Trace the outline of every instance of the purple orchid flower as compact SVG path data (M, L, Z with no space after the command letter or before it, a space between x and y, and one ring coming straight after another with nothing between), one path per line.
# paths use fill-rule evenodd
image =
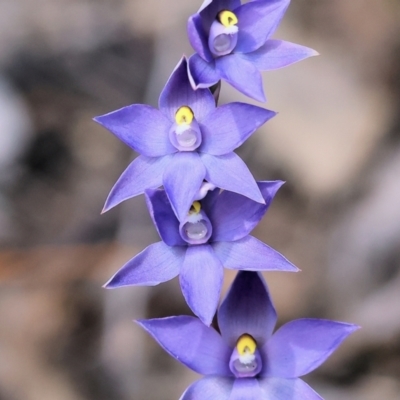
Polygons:
M174 278L179 274L183 294L190 308L206 324L210 324L215 313L219 300L223 279L223 267L236 270L289 271L299 270L279 253L270 247L249 235L251 231L263 217L275 194L283 182L279 181L258 182L258 186L265 200L264 205L232 192L215 190L207 191L209 183L205 183L198 197L199 201L195 201L192 207L183 219L178 219L174 213L164 190L149 190L145 192L150 212L162 241L151 245L123 266L104 287L111 288L135 285L156 285Z
M189 58L188 67L189 77L193 88L204 88L212 86L221 79L225 80L242 93L258 101L266 102L260 71L268 71L284 67L309 57L319 55L316 51L306 47L285 41L269 39L276 29L286 10L291 0L262 0L252 1L242 5L240 0L205 0L197 13L191 16L188 22L188 34L190 42L196 53Z
M218 322L221 334L200 322L197 318L186 316L137 321L171 356L196 372L206 376L187 388L180 400L207 400L211 398L221 400L320 400L323 399L299 377L311 372L324 362L343 341L346 337L360 327L345 323L319 319L299 319L286 324L272 334L277 318L276 312L270 298L266 284L259 273L242 271L237 276L218 312Z
M188 79L186 58L182 58L159 97L159 110L147 105L135 104L96 118L94 120L109 130L127 145L141 154L126 169L110 192L103 211L106 211L125 200L143 193L146 189L157 188L163 185L178 217L183 218L190 206L204 179L223 189L239 193L259 202L264 201L254 179L245 164L233 151L239 146L258 128L277 113L244 103L231 103L216 108L215 100L209 89L193 90Z

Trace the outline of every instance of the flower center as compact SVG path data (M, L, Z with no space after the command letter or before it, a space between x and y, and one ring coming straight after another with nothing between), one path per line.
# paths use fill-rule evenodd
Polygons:
M217 57L229 54L233 51L237 43L238 37L238 19L236 15L232 12L228 10L224 10L219 12L216 19L212 24L210 29L209 38L208 44L211 52Z
M194 117L194 114L190 107L186 106L181 106L178 110L175 115L175 123L170 130L169 135L171 143L180 151L192 151L196 149L201 143L202 139L200 129Z
M231 356L230 363L230 368L236 377L240 378L249 377L253 377L258 374L261 370L262 366L261 358L255 341L252 336L244 333L238 340L235 348Z
M218 13L217 18L222 25L226 27L227 27L239 24L238 23L238 19L236 15L232 12L228 10L223 10Z
M187 243L192 244L202 244L207 242L211 235L212 231L211 223L205 213L201 210L201 206L200 202L196 201L192 204L187 217L180 225L180 232L181 236Z

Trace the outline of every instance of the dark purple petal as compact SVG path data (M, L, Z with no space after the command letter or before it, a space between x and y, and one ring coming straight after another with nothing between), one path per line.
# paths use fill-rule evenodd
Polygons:
M185 256L186 247L169 247L163 242L159 242L149 246L144 250L128 262L105 284L105 288L114 288L126 286L153 286L170 280L178 275Z
M231 152L238 147L257 129L277 113L259 107L248 104L235 102L218 107L205 117L200 125L203 137L202 145L199 147L199 151L213 155L223 155Z
M179 222L172 208L165 191L160 189L156 190L146 190L145 194L146 198L146 202L151 216L158 232L162 240L169 246L186 246L187 244L182 238L179 232Z
M263 393L260 387L257 379L251 378L243 378L237 379L234 382L231 394L228 400L264 400ZM271 397L271 399L275 399Z
M280 22L291 0L260 0L256 1L250 2L237 9L236 14L238 19L239 37L235 52L248 53L257 49L262 46L275 30Z
M184 393L179 400L229 400L234 380L232 379L224 378L216 376L209 376L197 381L190 386Z
M216 68L219 72L223 80L224 79L240 92L260 102L265 102L266 98L264 94L261 74L257 68L249 61L243 58L241 54L233 54L221 57L216 60Z
M215 67L215 61L208 62L202 59L198 54L194 54L189 58L188 63L188 77L192 87L195 90L203 88L207 88L214 85L221 79L219 71Z
M176 148L171 144L168 135L171 123L160 111L148 105L134 104L108 114L94 118L95 121L109 130L123 142L139 153L149 157L157 157L177 152Z
M222 337L231 347L235 346L240 336L247 333L253 337L259 346L263 345L271 335L276 323L277 318L275 309L270 297L266 283L260 274L256 272L240 271L237 275L220 307L218 311L218 323Z
M193 48L200 57L205 60L209 62L213 61L213 57L208 46L207 36L202 23L201 18L199 14L194 14L189 18L187 27L188 37L191 44Z
M206 174L205 179L209 182L222 189L238 193L260 203L265 204L264 199L258 187L256 182L244 162L234 152L221 156L214 156L203 153L200 153L200 157L206 168Z
M216 255L224 266L229 269L255 271L278 271L297 272L300 270L296 267L281 254L272 248L252 236L248 235L242 239L232 242L216 242L212 245Z
M259 379L259 385L263 392L265 396L260 397L260 400L271 400L269 399L278 400L324 400L313 389L300 379L285 379L272 377L270 378L265 378Z
M205 326L199 319L189 316L178 316L165 318L137 321L161 346L165 350L173 357L189 368L200 374L209 375L232 376L228 366L230 355L232 351L213 328Z
M183 57L173 72L165 86L160 96L159 103L160 110L173 122L175 122L175 115L178 109L183 106L187 106L191 108L196 119L200 120L215 108L215 104L214 97L208 89L193 90L193 89L189 81L187 70L187 61L185 57Z
M201 186L206 174L206 170L197 152L181 152L174 155L172 160L165 170L163 177L163 185L173 208L179 220L183 220L186 216Z
M180 274L180 282L183 294L187 303L192 310L206 325L210 325L217 308L218 303L223 280L223 266L215 255L210 245L205 244L203 245L196 245L188 247L183 265Z
M285 183L281 181L262 181L257 183L260 190L265 201L265 204L261 204L239 194L227 191L222 191L213 201L212 207L208 205L209 197L207 196L203 202L207 209L207 214L213 225L213 230L212 241L235 241L244 238L252 231L262 218L269 207L278 189Z
M317 56L318 52L310 48L289 42L280 40L268 40L264 45L257 50L247 54L243 54L242 57L253 64L258 70L267 71L282 68L312 56Z
M265 376L276 376L286 378L295 378L306 374L314 370L324 362L350 334L360 327L350 324L328 320L316 319L299 319L288 323L281 327L271 338L262 349L265 360L264 366L262 374Z
M137 157L126 169L119 178L110 192L107 199L102 212L106 212L123 201L141 194L147 189L160 187L162 184L162 175L168 164L171 162L173 155L169 155L167 156L153 158L142 156Z

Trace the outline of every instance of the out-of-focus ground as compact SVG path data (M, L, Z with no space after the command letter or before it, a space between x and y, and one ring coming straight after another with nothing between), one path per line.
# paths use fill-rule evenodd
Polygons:
M182 53L191 54L185 31L187 17L198 9L201 1L131 0L1 0L0 9L0 400L176 399L197 376L170 358L133 323L133 319L188 313L176 280L154 288L127 288L108 292L100 287L123 263L158 238L141 197L130 200L104 215L99 215L110 188L135 154L114 137L91 121L92 117L138 101L156 105L159 93ZM322 55L282 70L263 74L269 108L281 112L238 150L258 179L282 179L287 181L254 235L275 247L303 270L298 274L271 273L266 275L282 323L293 318L308 317L332 318L360 324L364 328L352 336L325 365L306 378L326 400L397 400L400 395L400 0L294 0L276 36L316 48ZM236 91L223 84L221 101L246 100ZM235 274L226 272L226 288Z

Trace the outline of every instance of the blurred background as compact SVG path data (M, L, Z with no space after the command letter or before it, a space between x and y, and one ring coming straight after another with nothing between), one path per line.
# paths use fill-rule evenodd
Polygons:
M0 400L179 399L185 388L198 377L169 357L131 321L135 319L190 313L182 298L177 280L152 288L129 288L107 291L100 287L121 265L158 238L147 212L143 196L127 201L106 214L100 215L106 196L120 174L136 154L92 121L93 117L135 102L156 105L159 93L182 54L192 54L186 35L186 19L199 8L201 1L121 0L0 0ZM279 315L279 325L293 318L310 317L331 318L360 324L364 328L352 336L326 364L305 379L327 400L348 399L357 400L400 399L400 4L399 0L294 0L275 37L315 47L322 55L281 70L263 74L269 108L281 113L252 136L238 152L258 179L281 179L287 181L254 235L276 248L303 270L298 274L270 273L266 275ZM248 101L235 90L223 84L221 102ZM226 271L225 291L235 274Z

